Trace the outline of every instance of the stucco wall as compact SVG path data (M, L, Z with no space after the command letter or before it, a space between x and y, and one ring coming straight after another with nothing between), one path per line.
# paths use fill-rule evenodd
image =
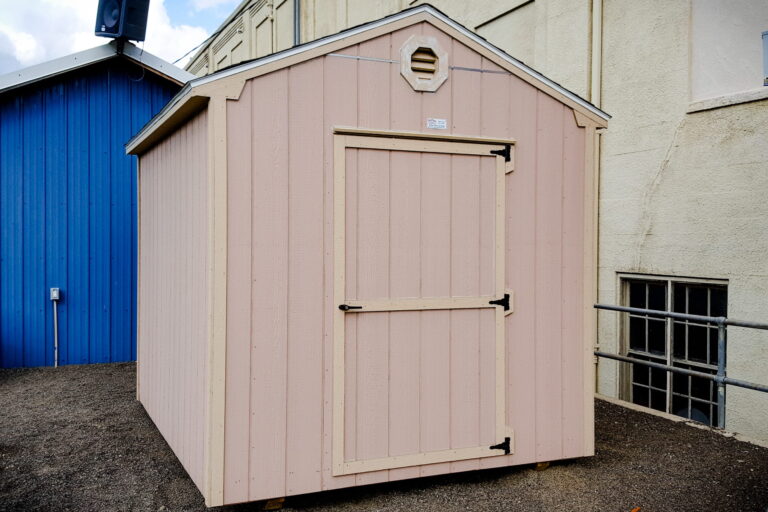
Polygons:
M716 0L698 0L692 5L691 20L691 95L693 100L700 100L748 91L762 92L768 97L768 88L763 87L763 63L762 32L768 30L768 3L757 0L738 0L727 2Z
M763 321L768 317L768 239L765 228L768 206L764 196L768 181L768 100L689 114L689 3L681 2L606 0L604 4L603 108L614 116L609 129L602 139L599 294L600 302L612 304L619 301L617 272L623 271L665 275L728 279L728 316L735 318ZM768 380L766 363L767 333L734 328L728 330L728 375L765 384ZM727 389L726 429L768 440L768 396L731 387ZM599 338L601 349L616 352L619 335L616 313L600 313ZM599 371L599 392L615 396L619 387L615 363L602 362Z

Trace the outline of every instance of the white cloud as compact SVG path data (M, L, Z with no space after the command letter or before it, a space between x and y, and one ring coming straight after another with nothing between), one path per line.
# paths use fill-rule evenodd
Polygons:
M180 57L207 38L209 33L201 27L195 27L187 25L173 25L164 6L164 0L153 0L150 4L146 40L144 47L147 51L171 62ZM184 60L177 64L183 66L191 55Z
M1 31L0 34L0 74L5 70L9 70L21 68L23 66L16 57L16 50L15 46L9 37Z
M235 5L239 0L192 0L191 3L193 7L197 11L199 11L221 6L230 5Z
M29 0L22 2L15 0L0 0L0 73L7 73L21 66L27 66L107 43L110 39L93 36L98 0ZM163 0L151 0L146 37L144 48L149 52L171 62L204 40L208 34L204 28L185 25L174 25L170 20Z

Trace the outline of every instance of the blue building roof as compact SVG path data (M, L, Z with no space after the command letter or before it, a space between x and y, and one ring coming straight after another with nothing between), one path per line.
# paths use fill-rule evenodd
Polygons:
M24 86L103 61L121 56L127 60L131 61L156 74L182 85L195 77L195 76L137 47L129 42L124 43L122 49L118 50L117 41L111 41L110 43L19 70L0 76L0 94Z

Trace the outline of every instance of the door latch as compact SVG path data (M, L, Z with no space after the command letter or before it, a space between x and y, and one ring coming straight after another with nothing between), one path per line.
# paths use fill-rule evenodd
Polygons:
M364 307L360 306L351 306L346 304L342 304L337 307L342 311L347 311L355 309L361 309Z
M508 294L504 294L503 298L489 301L489 305L494 305L503 306L504 310L504 311L508 311L510 308L510 295Z

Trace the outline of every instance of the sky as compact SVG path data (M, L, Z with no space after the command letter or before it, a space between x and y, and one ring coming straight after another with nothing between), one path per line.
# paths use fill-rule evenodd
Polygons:
M28 66L107 43L111 39L94 36L98 0L0 0L0 75ZM236 7L240 0L150 0L146 40L138 45L147 51L170 62L174 61L205 40ZM176 64L183 66L193 54Z

